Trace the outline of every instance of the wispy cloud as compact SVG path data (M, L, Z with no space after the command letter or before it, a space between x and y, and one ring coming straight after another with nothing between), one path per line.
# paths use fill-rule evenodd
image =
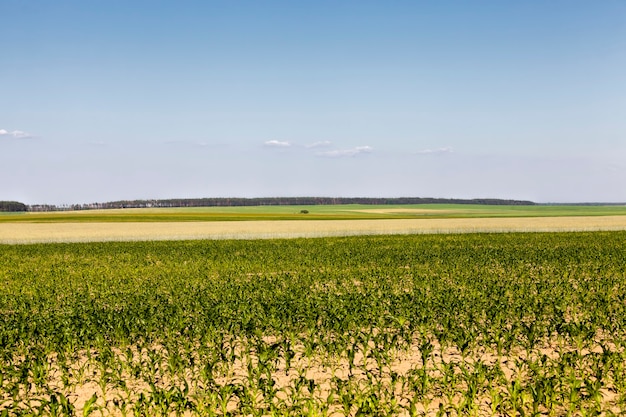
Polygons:
M373 148L369 146L360 146L355 148L334 150L316 153L317 156L333 158L349 157L353 157L362 154L372 153Z
M271 141L268 141L264 142L264 146L267 147L276 147L281 148L290 147L291 145L291 143L287 141L269 140Z
M319 141L311 144L305 145L305 147L310 149L313 148L324 148L332 146L332 142L330 141Z
M6 137L18 139L24 139L31 138L34 137L30 134L26 132L18 130L10 131L8 131L4 129L0 129L0 137Z
M413 153L420 155L437 155L441 154L452 153L453 151L454 150L450 147L443 147L441 148L420 150Z

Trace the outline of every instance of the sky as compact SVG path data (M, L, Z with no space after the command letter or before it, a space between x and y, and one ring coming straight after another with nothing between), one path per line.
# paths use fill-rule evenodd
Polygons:
M78 204L130 199L303 196L485 198L521 199L539 202L626 202L626 3L622 0L412 1L284 1L0 0L0 200L15 200L30 204Z

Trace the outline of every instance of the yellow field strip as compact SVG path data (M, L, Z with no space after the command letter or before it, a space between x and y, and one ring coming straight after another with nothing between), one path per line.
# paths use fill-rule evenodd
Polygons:
M422 234L445 233L500 232L579 231L614 230L626 230L626 216L586 216L582 217L504 218L440 219L333 220L328 221L320 220L213 222L103 223L0 223L0 243L76 242L97 241L179 240L206 239L253 239L360 235L373 234Z

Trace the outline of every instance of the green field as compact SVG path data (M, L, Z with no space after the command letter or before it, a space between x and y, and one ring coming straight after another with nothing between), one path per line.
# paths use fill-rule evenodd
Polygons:
M598 232L590 233L554 233L375 236L299 239L0 245L0 415L142 415L363 416L414 415L620 415L626 410L626 232Z
M220 207L186 208L130 209L69 211L34 213L0 213L0 223L5 222L165 222L188 221L233 221L256 220L328 220L381 219L448 218L538 217L626 215L626 206L612 206L592 205L588 206L564 205L509 206L456 204L422 204L418 205L343 205ZM303 214L303 209L309 213Z

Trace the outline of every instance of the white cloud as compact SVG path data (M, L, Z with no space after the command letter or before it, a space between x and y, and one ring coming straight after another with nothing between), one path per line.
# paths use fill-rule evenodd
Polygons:
M291 145L290 143L286 141L270 140L271 141L266 141L264 144L264 146L269 147L280 147L278 148L290 147Z
M0 137L9 137L17 139L21 139L32 138L32 135L31 135L26 132L18 130L10 131L10 132L4 129L0 129Z
M416 151L415 154L424 155L433 155L451 153L454 151L451 147L441 147L443 148L431 149L427 149Z
M306 148L321 148L333 146L331 141L319 141L311 144L305 145Z
M353 157L359 155L359 154L370 153L373 151L373 148L369 146L361 146L349 149L335 150L321 152L317 153L316 155L324 157L336 158L347 157Z

